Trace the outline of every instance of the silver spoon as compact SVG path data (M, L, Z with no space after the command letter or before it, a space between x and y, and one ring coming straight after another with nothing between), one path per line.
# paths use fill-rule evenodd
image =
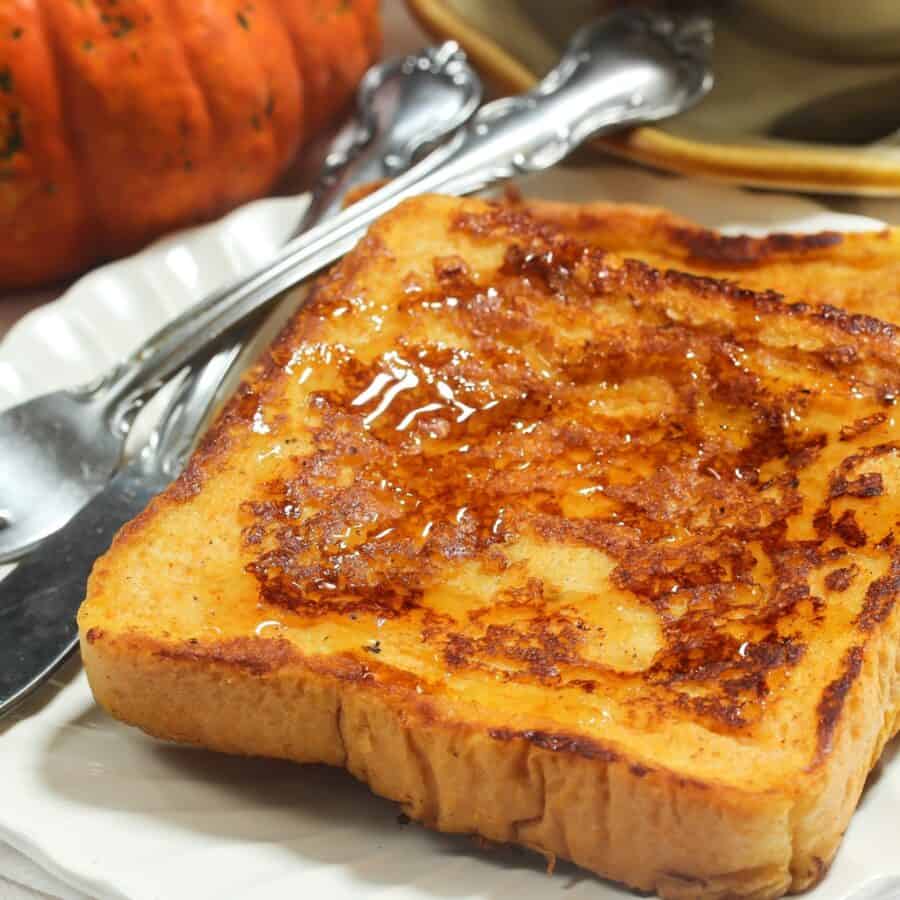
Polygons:
M437 148L411 170L288 245L277 259L239 284L192 307L151 338L142 349L107 378L80 392L61 392L33 400L0 416L0 459L12 460L0 474L0 506L16 495L18 516L43 526L43 530L17 523L15 509L9 526L21 536L10 544L21 549L24 535L37 540L66 520L82 503L86 485L103 484L118 461L122 437L135 405L155 386L285 290L336 260L353 246L372 222L408 197L429 192L464 194L517 174L551 167L591 136L673 115L698 101L713 84L708 63L712 27L705 17L678 18L650 10L635 9L615 13L578 32L558 65L531 92L489 103L450 142ZM6 549L0 530L0 560ZM72 481L61 488L62 476Z
M11 408L0 416L0 564L17 559L59 529L103 487L119 465L130 426L140 405L161 385L160 379L144 385L122 413L116 393L98 394L93 386L48 394ZM480 80L456 44L451 42L413 55L389 60L370 69L359 87L355 118L336 135L307 209L294 232L295 237L323 219L338 212L350 187L396 176L410 167L416 157L457 130L477 109L482 97Z

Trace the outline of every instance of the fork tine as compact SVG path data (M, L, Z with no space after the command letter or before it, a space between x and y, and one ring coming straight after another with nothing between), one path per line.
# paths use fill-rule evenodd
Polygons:
M204 363L188 372L176 390L154 433L156 444L154 450L155 463L158 469L174 477L180 472L204 422L212 408L221 386L239 356L243 346L240 340L216 352Z

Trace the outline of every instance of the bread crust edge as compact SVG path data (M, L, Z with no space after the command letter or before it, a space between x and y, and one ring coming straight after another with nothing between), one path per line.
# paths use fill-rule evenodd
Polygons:
M896 614L892 625L870 639L860 671L846 695L829 753L802 773L787 773L782 787L756 793L692 779L615 752L587 754L572 744L534 732L513 734L444 715L411 684L390 683L350 657L303 658L286 642L249 638L212 656L189 644L176 644L138 633L114 634L97 627L82 630L81 649L90 684L98 703L114 716L156 737L238 755L262 756L343 767L378 794L399 803L408 817L443 832L477 834L491 841L524 845L554 860L557 856L642 891L654 891L667 900L767 900L811 887L825 875L855 808L867 776L889 738L897 731L900 681Z

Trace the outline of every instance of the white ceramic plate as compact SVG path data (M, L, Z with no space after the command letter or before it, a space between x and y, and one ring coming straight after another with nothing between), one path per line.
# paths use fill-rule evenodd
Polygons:
M440 835L398 822L396 805L377 798L342 772L259 760L236 759L162 744L109 719L94 706L83 674L75 662L14 718L0 723L0 836L65 882L93 897L143 898L318 897L341 900L363 896L397 900L516 897L520 900L607 900L635 896L563 864L549 879L538 856L511 849L482 852L467 838ZM25 317L0 344L0 408L41 391L86 380L137 345L152 330L199 295L271 254L301 212L295 199L256 202L213 225L176 235L133 257L99 269L82 279L57 301ZM612 199L662 204L701 222L735 232L857 230L881 227L875 220L832 213L807 200L765 195L613 168L558 171L523 183L525 193L569 200ZM900 748L895 740L873 776L832 871L809 900L886 900L900 896L900 859L897 852L900 800Z

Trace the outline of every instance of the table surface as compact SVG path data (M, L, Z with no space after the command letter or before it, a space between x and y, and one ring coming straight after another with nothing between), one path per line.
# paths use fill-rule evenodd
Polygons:
M67 900L84 900L84 895L72 889L39 868L11 847L0 843L0 900L35 900L39 898L63 898ZM401 0L384 0L383 9L385 29L385 53L389 55L413 50L427 43L427 38L407 14ZM839 197L816 197L824 205L843 211L867 215L892 224L900 223L900 199L892 200ZM0 298L0 337L17 321L40 304L56 298L67 286L62 285L53 290ZM303 174L294 178L294 191L302 186Z

